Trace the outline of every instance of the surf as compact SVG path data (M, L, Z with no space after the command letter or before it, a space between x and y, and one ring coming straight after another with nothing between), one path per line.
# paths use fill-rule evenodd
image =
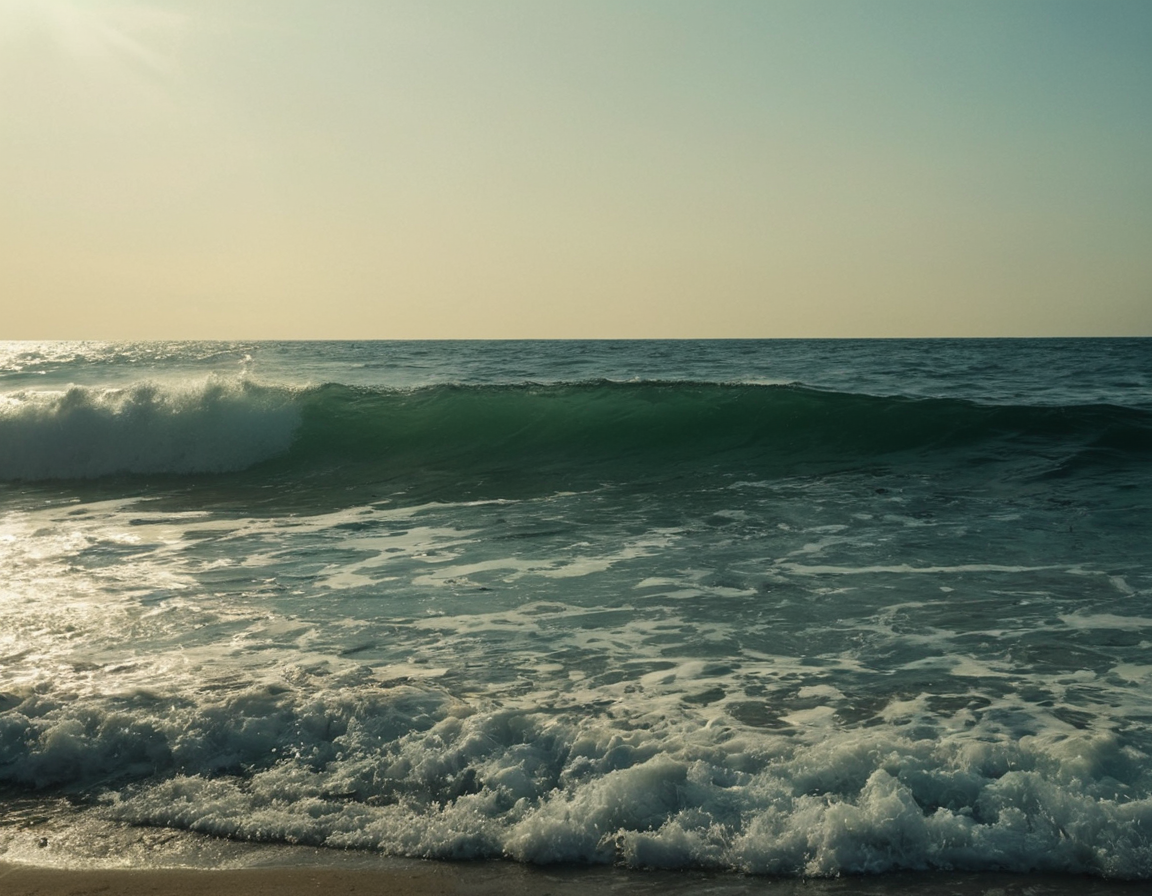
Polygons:
M297 387L211 377L198 382L170 384L144 382L117 389L75 386L59 392L9 392L0 405L0 480L28 482L162 474L178 476L247 473L277 477L334 475L412 485L435 479L447 485L552 480L558 488L594 480L622 480L713 471L764 476L796 475L884 462L974 465L1024 456L1038 460L1046 473L1127 463L1152 454L1152 411L1106 405L1046 406L991 405L961 399L884 397L785 385L675 381L481 385L443 384L404 389L329 384Z

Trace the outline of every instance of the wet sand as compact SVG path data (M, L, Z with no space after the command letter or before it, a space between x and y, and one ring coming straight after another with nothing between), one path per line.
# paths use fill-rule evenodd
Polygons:
M378 869L344 869L319 866L210 870L178 869L59 869L0 863L0 893L4 896L257 896L304 896L310 894L361 896L576 896L580 894L705 894L711 896L766 894L773 896L981 896L1141 896L1152 891L1150 882L1116 882L1072 876L1044 875L924 873L816 880L775 879L697 872L633 872L600 868L534 868L505 863L412 862L391 863Z

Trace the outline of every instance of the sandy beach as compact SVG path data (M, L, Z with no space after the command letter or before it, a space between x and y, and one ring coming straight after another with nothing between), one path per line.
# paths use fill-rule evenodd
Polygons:
M885 894L914 896L1134 896L1148 892L1148 882L1121 882L1071 876L1044 875L927 873L807 880L765 878L697 872L632 872L599 868L534 868L499 862L471 863L401 862L373 870L349 870L321 866L212 870L186 869L62 869L0 864L0 892L6 896L216 896L303 896L317 893L362 896L568 896L587 893L636 894L688 893L721 896L768 893L774 896L878 896Z

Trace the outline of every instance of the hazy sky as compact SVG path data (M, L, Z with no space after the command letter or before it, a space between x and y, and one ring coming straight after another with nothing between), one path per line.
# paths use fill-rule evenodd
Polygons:
M964 2L581 0L417 0L0 0L0 338L250 338L1152 335L1152 2L968 0Z

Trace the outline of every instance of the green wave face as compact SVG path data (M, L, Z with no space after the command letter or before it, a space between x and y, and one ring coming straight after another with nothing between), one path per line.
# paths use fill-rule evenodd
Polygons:
M919 464L970 467L1002 460L1048 474L1076 465L1122 464L1152 451L1152 414L1102 405L1073 408L983 406L957 400L884 398L813 390L800 387L687 383L595 383L545 386L437 386L407 391L381 391L326 384L300 396L301 429L289 453L268 466L280 470L343 472L410 485L433 482L490 492L520 486L568 488L600 481L650 481L701 475L749 475L763 477L810 474L877 464Z
M983 405L952 399L887 398L790 386L677 382L598 382L552 385L439 385L407 390L361 388L338 384L304 388L211 382L199 389L168 390L148 383L110 392L79 388L11 403L0 414L0 481L124 481L135 490L140 479L205 489L251 488L284 492L366 489L368 494L407 495L406 500L512 497L613 484L690 489L704 477L770 479L890 466L985 476L993 463L1000 477L1074 476L1141 465L1152 453L1152 412L1104 405L1061 407Z

